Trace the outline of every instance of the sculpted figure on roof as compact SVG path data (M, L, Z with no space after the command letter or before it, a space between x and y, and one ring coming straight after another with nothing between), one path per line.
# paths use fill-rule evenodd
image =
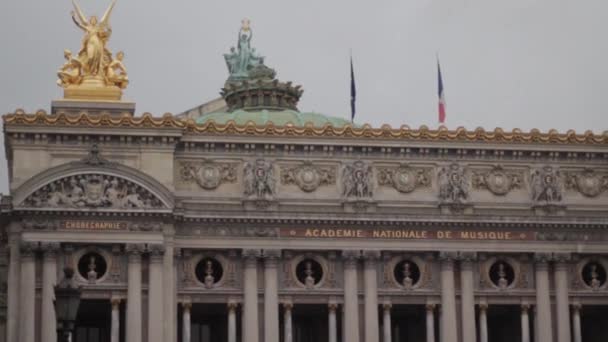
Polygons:
M238 34L237 47L231 47L230 53L224 55L225 60L230 74L229 80L234 81L257 78L266 78L273 79L276 74L274 70L267 67L264 63L264 57L258 54L255 48L250 47L253 34L250 26L250 22L247 18L242 21L242 26Z
M112 53L106 46L112 34L112 30L109 21L112 12L117 0L113 0L100 20L95 16L87 18L75 0L71 0L75 10L71 12L73 23L84 32L80 50L75 57L68 49L64 53L66 61L58 73L58 85L66 89L65 98L119 100L122 93L121 89L126 88L128 81L126 68L122 62L125 53L120 52L114 57Z

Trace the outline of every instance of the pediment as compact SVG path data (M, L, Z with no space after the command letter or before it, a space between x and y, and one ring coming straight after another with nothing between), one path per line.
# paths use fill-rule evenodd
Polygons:
M33 177L21 186L14 192L13 201L15 208L32 210L85 210L130 211L171 211L174 203L172 193L165 187L153 178L140 171L102 158L96 145L92 145L89 155L81 160L61 165L43 172Z
M54 180L37 189L22 202L18 207L31 208L72 209L88 208L93 209L117 209L122 210L145 209L168 209L167 205L157 196L143 186L123 177L99 172L90 172L71 175Z

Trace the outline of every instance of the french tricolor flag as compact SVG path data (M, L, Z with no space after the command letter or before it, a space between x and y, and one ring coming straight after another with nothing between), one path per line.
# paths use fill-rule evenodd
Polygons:
M437 60L438 80L438 120L441 125L445 122L446 114L446 106L444 94L444 90L442 77L441 70L439 62L439 60Z

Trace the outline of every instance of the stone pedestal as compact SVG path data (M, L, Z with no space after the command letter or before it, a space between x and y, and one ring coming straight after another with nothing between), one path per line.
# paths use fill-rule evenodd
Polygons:
M85 112L91 115L96 115L104 113L108 113L112 116L120 117L126 114L126 115L133 116L135 112L135 102L113 101L103 101L95 100L97 101L83 100L69 100L63 99L61 100L56 100L51 102L51 113L54 114L64 113L68 115L76 116L83 112Z

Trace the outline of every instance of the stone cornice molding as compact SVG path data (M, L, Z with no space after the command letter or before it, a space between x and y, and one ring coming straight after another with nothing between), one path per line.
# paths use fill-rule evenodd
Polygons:
M148 113L135 117L127 115L120 117L113 116L108 113L97 115L91 115L84 112L77 116L60 113L56 115L50 115L41 110L33 114L27 114L21 109L3 116L4 125L9 133L20 127L48 127L50 132L57 131L49 128L64 127L88 129L97 128L151 129L165 131L181 131L185 134L241 135L295 137L302 136L376 139L387 140L461 142L496 142L504 145L514 143L576 145L608 145L608 133L597 135L590 131L578 135L573 129L565 133L560 133L554 130L544 133L534 129L529 132L523 132L517 128L509 132L499 128L489 131L479 128L471 132L460 126L455 130L449 130L443 126L435 130L422 126L418 129L412 129L406 125L396 129L386 125L374 129L370 125L335 127L328 125L319 128L307 123L303 128L292 125L277 126L270 122L261 127L252 122L238 126L233 120L225 124L218 124L212 121L197 126L193 119L183 120L166 113L163 117L154 117Z

